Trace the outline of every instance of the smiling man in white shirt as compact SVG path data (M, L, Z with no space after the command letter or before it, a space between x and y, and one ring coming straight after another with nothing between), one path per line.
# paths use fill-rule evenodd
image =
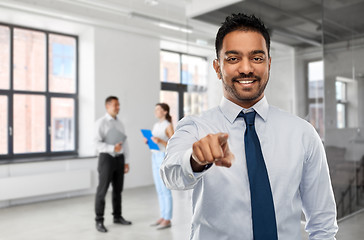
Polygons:
M307 221L306 228L310 239L334 239L338 229L336 219L336 206L333 194L325 152L321 140L313 127L308 122L270 105L263 93L268 82L271 60L269 52L270 48L270 36L264 24L257 17L243 14L233 14L227 18L218 31L215 44L217 57L213 64L218 78L222 81L224 96L220 105L198 116L187 117L180 121L175 133L168 143L166 157L161 167L161 175L168 188L178 190L193 189L192 203L193 209L191 239L207 239L211 240L238 239L250 240L265 239L294 240L301 239L301 214L303 210ZM267 181L268 194L271 201L272 221L266 219L269 214L262 213L260 219L253 215L260 210L252 210L255 203L255 192L259 192L250 177L253 171L248 166L249 155L248 150L250 142L245 140L248 128L255 132L259 140L258 147L253 148L260 152ZM253 123L247 127L245 114L254 113ZM257 174L255 180L265 178L262 174ZM253 162L259 161L253 157Z

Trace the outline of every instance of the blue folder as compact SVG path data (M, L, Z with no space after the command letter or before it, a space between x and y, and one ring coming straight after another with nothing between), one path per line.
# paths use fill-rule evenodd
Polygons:
M148 141L148 143L149 149L154 150L160 150L159 146L151 139L153 136L151 130L147 129L141 129L141 131L143 135Z

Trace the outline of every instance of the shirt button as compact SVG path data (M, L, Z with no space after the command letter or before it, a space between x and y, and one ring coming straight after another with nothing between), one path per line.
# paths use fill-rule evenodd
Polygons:
M195 177L191 174L189 174L189 177L192 179Z

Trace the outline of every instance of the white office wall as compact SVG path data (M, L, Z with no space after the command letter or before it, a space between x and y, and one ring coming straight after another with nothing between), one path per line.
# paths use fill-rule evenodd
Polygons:
M126 174L125 184L125 188L139 186L148 185L153 183L151 172L150 156L150 152L144 143L140 130L142 128L151 128L156 120L154 116L154 108L159 99L160 82L159 77L159 40L148 37L112 30L96 28L95 35L95 73L96 83L95 90L96 114L97 118L103 116L105 113L104 101L107 96L114 95L118 97L120 102L120 111L119 116L126 128L130 149L130 173Z
M76 196L94 193L98 178L95 168L98 159L94 158L76 159L55 161L51 161L27 163L8 164L0 165L0 186L2 195L0 203L0 207L5 207L22 204L42 201ZM77 173L78 171L85 172L89 172L90 176L85 179L83 173L81 178L78 182L76 176L73 180L75 184L68 182L71 179L66 179L63 182L59 177L64 176L65 178L69 178L70 174ZM78 185L81 181L87 184L91 188L84 188L74 191L67 191L67 189L73 189L75 185ZM3 200L5 195L16 195L12 192L18 193L17 196L8 200ZM20 189L13 189L28 185L28 188ZM32 188L37 189L32 193ZM37 183L41 181L41 185ZM53 192L53 194L49 194L49 192Z
M94 148L93 141L92 137L90 137L90 129L93 129L94 125L95 113L95 80L96 82L95 73L95 43L94 41L95 37L93 28L89 27L84 29L78 34L79 38L79 86L78 90L79 96L79 107L78 111L79 123L78 139L79 145L79 154L82 156L87 156L94 155L94 151L92 149Z

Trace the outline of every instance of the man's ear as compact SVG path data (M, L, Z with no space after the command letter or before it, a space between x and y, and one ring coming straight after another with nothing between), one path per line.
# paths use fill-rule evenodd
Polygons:
M221 71L218 59L215 59L213 62L213 66L218 78L220 79L222 78L221 73Z

